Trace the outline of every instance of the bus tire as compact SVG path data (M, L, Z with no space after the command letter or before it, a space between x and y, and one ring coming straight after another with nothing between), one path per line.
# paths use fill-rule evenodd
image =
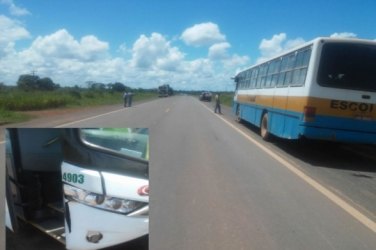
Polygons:
M242 121L242 119L240 115L240 108L238 104L236 111L236 120L235 118L236 122L241 123Z
M262 117L260 129L260 134L263 140L268 141L270 141L272 136L268 130L268 115L266 112Z

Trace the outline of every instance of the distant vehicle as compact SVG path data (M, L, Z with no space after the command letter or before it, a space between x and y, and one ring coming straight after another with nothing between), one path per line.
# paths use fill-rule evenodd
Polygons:
M353 39L325 38L318 38L314 40L273 58L263 63L256 65L237 74L235 78L236 87L233 105L233 111L236 115L238 120L244 120L260 127L261 137L267 140L272 135L283 138L290 139L306 138L333 141L376 144L376 41Z
M173 89L167 84L163 84L165 85L162 85L158 87L158 91L159 97L167 97L173 95Z
M199 97L199 100L204 101L206 101L211 102L212 98L212 93L207 91L205 91L201 93Z
M147 129L83 129L61 129L47 128L39 129L16 128L6 130L6 226L16 233L21 220L34 226L55 239L66 245L66 249L98 249L119 244L148 234L149 208L149 185L148 176L149 142Z

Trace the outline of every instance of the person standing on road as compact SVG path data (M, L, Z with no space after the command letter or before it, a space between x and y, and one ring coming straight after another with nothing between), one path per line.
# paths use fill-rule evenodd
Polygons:
M220 95L218 92L215 96L215 108L214 112L216 113L219 112L217 113L222 114L221 112L220 99Z
M123 95L124 105L124 107L127 107L128 101L128 92L125 91Z
M128 107L131 107L132 105L132 100L133 94L134 93L130 92L128 94Z

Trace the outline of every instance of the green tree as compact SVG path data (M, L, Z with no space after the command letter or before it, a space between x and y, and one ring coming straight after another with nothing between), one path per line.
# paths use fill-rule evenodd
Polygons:
M40 77L36 75L25 74L21 75L20 75L18 80L17 83L18 88L29 91L30 90L36 90L51 91L55 89L59 88L59 85L54 83L51 78L47 77L43 78L38 78Z
M106 89L106 85L103 83L101 83L93 81L86 81L86 83L88 87L88 89L95 90L104 90Z
M18 81L17 80L17 85L20 89L27 90L33 90L38 89L38 84L39 76L27 74L22 74L24 75L20 75Z
M123 84L119 82L115 82L117 83L112 84L111 89L114 91L120 92L124 92L126 90L126 86Z
M55 89L57 87L54 83L49 77L44 77L46 78L39 79L37 82L37 86L39 90L46 90L50 91Z

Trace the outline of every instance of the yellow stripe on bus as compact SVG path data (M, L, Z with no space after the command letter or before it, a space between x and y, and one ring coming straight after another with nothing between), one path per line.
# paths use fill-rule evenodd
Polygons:
M236 100L240 103L264 106L272 108L302 113L305 107L307 106L316 108L316 115L320 115L331 116L355 118L369 120L376 120L376 103L367 103L355 102L332 99L328 99L312 97L280 96L246 95L238 95Z

